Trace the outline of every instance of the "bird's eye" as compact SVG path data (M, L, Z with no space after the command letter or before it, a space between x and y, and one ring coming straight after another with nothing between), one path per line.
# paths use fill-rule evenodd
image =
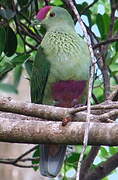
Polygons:
M54 11L53 13L52 11L50 14L50 17L54 17L55 15Z

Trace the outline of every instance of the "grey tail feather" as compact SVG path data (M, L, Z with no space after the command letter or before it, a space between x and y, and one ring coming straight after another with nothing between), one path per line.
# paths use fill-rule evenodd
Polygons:
M40 145L40 172L43 176L52 177L56 177L60 170L62 166L64 158L66 151L66 145L51 145L44 144ZM56 152L55 150L56 148Z

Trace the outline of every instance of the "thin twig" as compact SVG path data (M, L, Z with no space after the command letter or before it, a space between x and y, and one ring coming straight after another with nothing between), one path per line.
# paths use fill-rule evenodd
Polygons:
M35 160L40 159L38 158L26 158L22 159L22 158L30 153L35 150L38 146L37 144L36 146L35 146L29 150L22 154L18 157L13 159L12 158L8 158L6 159L0 158L0 164L8 164L18 167L24 168L28 168L39 167L36 165L22 165L17 162L23 162Z
M37 145L35 146L21 155L17 158L15 159L13 163L15 164L25 156L32 152L33 151L39 146Z
M0 158L0 163L6 163L9 162L7 163L12 162L13 163L16 159L17 158ZM34 158L27 158L19 159L19 163L20 162L33 161L36 160L34 161L39 160L41 159L38 157Z
M17 163L17 164L12 163L14 162L9 162L5 161L7 162L4 161L2 162L0 162L0 164L12 165L17 167L24 168L29 168L40 167L37 165L22 165Z
M118 99L118 85L113 92L112 92L108 98L108 100L117 101Z
M109 98L110 92L110 83L109 70L108 66L105 59L106 59L106 55L108 50L109 44L105 44L107 45L103 47L102 50L104 53L103 57L102 55L103 62L103 66L102 70L104 83L104 92L105 98L107 101L108 96ZM115 9L112 5L112 1L110 1L111 11L111 20L109 32L107 38L107 39L111 39L113 34L113 30L115 21Z
M100 47L100 46L108 44L113 42L117 42L118 40L118 36L114 36L114 37L108 39L104 41L98 43L94 45L93 49L94 47L94 49Z
M38 43L40 43L42 39L41 38L40 36L36 34L31 30L23 23L19 21L18 24L20 28L20 31L26 35L32 38Z

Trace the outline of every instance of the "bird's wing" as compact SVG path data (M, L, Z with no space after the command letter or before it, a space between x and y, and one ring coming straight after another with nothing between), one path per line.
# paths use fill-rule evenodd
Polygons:
M38 52L37 50L37 54L34 61L32 70L31 81L31 102L39 104L40 103L42 103L44 94L44 92L47 81L50 70L50 64L46 58L45 54L44 53L43 48L39 47Z

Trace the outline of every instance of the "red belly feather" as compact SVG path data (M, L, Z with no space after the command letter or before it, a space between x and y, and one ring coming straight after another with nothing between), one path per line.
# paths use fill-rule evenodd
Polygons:
M57 101L57 104L55 105L62 107L73 107L81 103L81 97L85 94L83 94L85 91L87 85L87 81L85 80L78 81L76 80L68 80L64 81L60 81L56 83L55 82L52 86L52 95L55 101Z

